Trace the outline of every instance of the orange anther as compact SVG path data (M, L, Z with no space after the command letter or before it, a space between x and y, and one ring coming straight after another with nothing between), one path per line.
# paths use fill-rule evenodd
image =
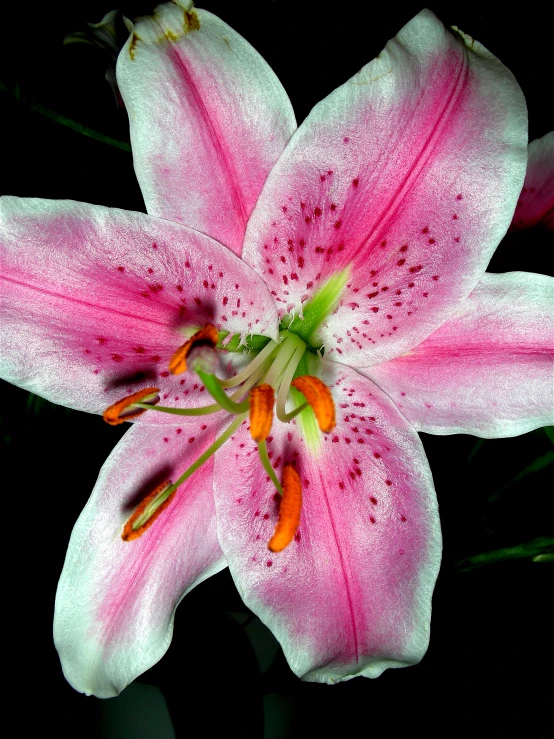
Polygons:
M133 529L133 523L144 513L147 506L162 494L166 489L172 485L171 481L167 481L157 487L145 497L125 524L121 537L125 541L131 541L141 536L154 522L161 513L170 503L175 495L175 491L159 506L143 524L135 529Z
M250 402L250 432L253 439L258 442L264 441L270 432L273 418L274 392L273 388L267 384L263 384L252 389L249 396Z
M156 404L159 400L159 389L154 387L150 387L139 391L126 397L107 408L103 414L103 418L109 425L119 425L146 412L146 409L138 408L132 408L133 404L140 402L147 402L151 404Z
M283 493L280 504L278 522L276 526L274 534L268 544L269 550L273 552L279 552L288 546L293 539L299 524L301 511L302 499L302 492L300 478L298 474L292 465L284 465L282 483Z
M169 363L169 371L173 374L179 374L186 371L186 359L192 348L196 346L208 346L215 348L219 340L218 332L215 326L209 324L198 331L174 353Z
M312 408L317 419L321 431L328 433L334 428L336 423L334 402L329 388L320 380L314 376L304 375L293 380L292 385L304 395L308 403Z

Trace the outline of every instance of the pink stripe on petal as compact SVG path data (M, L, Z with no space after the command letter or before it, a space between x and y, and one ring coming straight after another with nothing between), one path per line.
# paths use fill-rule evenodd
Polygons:
M317 106L300 127L270 175L251 218L242 257L259 272L275 295L280 312L297 308L335 273L350 266L351 276L338 309L322 327L321 336L329 358L358 366L392 358L413 347L438 327L475 286L509 224L524 175L526 151L526 119L524 98L511 73L477 43L448 32L429 11L422 11L391 41L380 56Z
M457 314L421 344L406 355L363 371L395 401L403 414L418 430L438 434L468 433L487 438L515 436L546 425L554 425L554 279L547 276L515 272L504 274L485 274L477 287L460 307Z
M267 450L279 477L284 464L294 463L303 484L303 505L299 529L293 542L279 554L267 550L277 519L279 498L258 461L255 447L244 426L235 437L235 446L217 454L214 479L219 540L240 593L246 603L276 635L294 672L307 680L331 683L360 675L375 677L388 667L399 667L419 661L426 650L429 635L430 601L440 559L440 534L436 500L430 471L417 433L377 387L350 369L324 361L322 379L331 386L337 410L337 429L321 438L319 453L309 451L297 424L274 424Z
M170 376L167 366L172 354L184 341L183 331L211 323L221 330L277 335L277 317L272 297L255 273L224 247L208 237L177 224L140 214L71 202L1 198L0 247L2 251L2 377L60 404L96 413L138 389L153 385L160 388L162 405L207 405L196 375ZM180 423L176 416L148 413L140 416L139 422Z
M76 690L101 697L113 696L162 657L171 642L175 609L184 595L202 581L226 566L216 535L212 482L213 458L179 488L172 502L141 537L131 542L123 542L120 535L123 525L141 499L157 485L169 478L175 481L213 440L217 427L213 423L203 430L204 423L197 420L197 428L188 427L186 434L173 427L135 426L128 431L105 463L91 497L74 528L57 592L54 631L55 642L66 678ZM189 444L191 433L196 439Z
M279 81L266 63L244 39L220 19L205 11L192 8L192 2L179 2L179 6L168 3L158 6L153 17L139 19L118 60L117 78L129 115L135 168L149 213L182 223L208 234L240 254L247 220L270 170L285 146L296 126L291 104Z
M517 205L511 227L512 231L527 229L535 225L542 225L554 232L554 130L541 138L533 141L529 145L527 170L524 184Z

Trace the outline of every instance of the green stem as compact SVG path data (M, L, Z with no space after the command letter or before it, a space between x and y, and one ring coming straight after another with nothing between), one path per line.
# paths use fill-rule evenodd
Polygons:
M116 139L101 133L72 119L62 115L51 109L41 104L23 100L20 96L19 88L11 89L5 84L0 81L0 91L11 94L15 100L29 109L63 126L83 135L126 152L131 152L131 145L127 142Z
M214 404L198 408L184 409L180 408L166 407L137 402L131 407L138 407L147 410L158 411L171 414L183 416L198 416L210 414L223 409L220 404Z
M461 572L466 572L483 565L491 564L511 559L532 558L533 561L549 561L548 557L554 553L554 537L538 537L528 542L512 547L499 549L483 553L466 558L457 562L455 566Z
M279 420L283 422L287 422L292 419L287 417L285 407L289 392L290 386L297 368L301 360L306 348L303 342L299 347L298 345L284 371L278 393L276 404L276 414ZM294 415L298 413L296 409Z
M154 501L145 513L134 522L132 527L134 531L141 527L169 497L182 484L212 456L233 434L246 418L247 414L243 414L237 418L223 433L219 438L215 440L201 456L179 477L177 481L164 490L160 496Z
M208 391L221 407L231 413L235 414L239 414L243 413L249 409L249 401L248 399L241 403L235 403L225 392L219 379L214 375L198 371L197 374Z
M281 346L278 354L265 378L265 382L275 388L280 376L284 371L287 365L300 345L305 349L305 344L299 337L294 334L289 334L285 339Z
M227 388L235 387L248 379L255 370L266 362L266 361L277 348L279 346L276 342L271 340L263 350L252 360L246 368L230 379L220 381L222 387Z
M237 391L230 396L233 401L238 401L247 394L252 387L258 383L258 382L268 370L271 364L271 357L255 372L250 377Z
M304 402L289 413L283 413L282 416L278 416L280 421L284 423L288 423L308 407L310 405L306 402Z
M269 459L267 450L266 441L264 441L258 443L258 450L261 463L279 493L283 496L283 491L280 483L277 477Z

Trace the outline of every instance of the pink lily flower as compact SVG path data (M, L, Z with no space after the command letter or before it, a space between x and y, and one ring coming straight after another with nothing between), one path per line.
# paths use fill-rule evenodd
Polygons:
M472 38L447 31L432 14L424 10L400 31L379 57L318 105L297 131L289 101L271 70L248 44L221 20L183 0L139 21L118 60L118 83L130 117L135 166L149 215L71 202L2 198L1 225L4 336L2 377L58 403L97 414L140 389L155 388L160 401L140 416L106 461L91 497L73 531L56 601L55 638L65 675L77 691L112 697L161 657L170 644L175 607L192 588L227 565L244 600L277 637L294 672L308 681L335 682L419 662L428 645L432 593L440 561L440 527L432 478L417 430L505 437L552 423L552 279L532 274L485 275L488 260L511 223L526 167L526 110L521 90L507 69ZM337 426L320 434L309 407L292 417L301 400L291 388L293 378L316 376L331 391ZM265 440L254 441L244 417L243 395L263 384L275 388L277 415ZM171 374L176 351L193 332L208 325L216 326L224 351L198 346L186 359L198 373ZM182 480L174 492L122 541L139 503L159 486ZM302 499L296 524L276 490L292 469L297 471ZM235 388L235 422L224 409L200 416L156 412L160 407L191 412L209 404L209 390L223 409L225 389ZM285 548L270 553L267 543L292 520ZM215 370L224 382L212 382L215 361L228 366ZM326 393L318 384L313 410Z

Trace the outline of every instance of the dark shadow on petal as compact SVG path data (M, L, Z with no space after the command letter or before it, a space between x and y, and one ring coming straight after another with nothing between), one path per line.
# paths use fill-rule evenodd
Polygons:
M122 511L124 515L130 514L148 494L152 492L157 487L161 485L166 481L171 479L172 469L169 465L166 465L153 474L136 490L122 507Z

